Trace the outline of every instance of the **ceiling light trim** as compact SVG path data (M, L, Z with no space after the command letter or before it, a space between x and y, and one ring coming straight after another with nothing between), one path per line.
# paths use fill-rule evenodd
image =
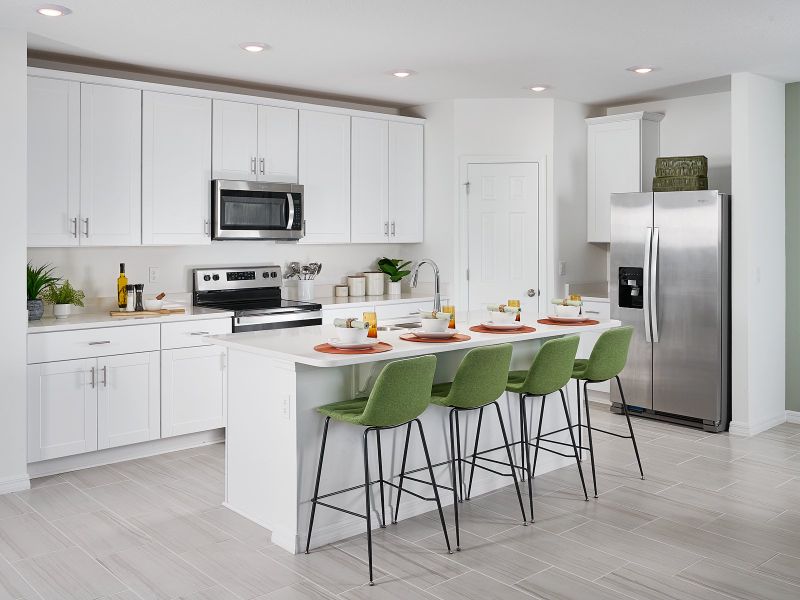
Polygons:
M66 16L72 13L72 10L65 6L53 4L45 4L36 7L36 11L39 15L47 17L57 17Z
M240 48L250 53L255 54L260 53L270 48L267 44L260 42L244 42L239 45Z

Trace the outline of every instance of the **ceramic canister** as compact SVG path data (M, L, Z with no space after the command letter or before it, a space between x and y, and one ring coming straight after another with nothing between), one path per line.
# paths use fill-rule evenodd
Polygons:
M366 292L366 281L364 276L348 276L347 280L349 291L349 296L364 296Z

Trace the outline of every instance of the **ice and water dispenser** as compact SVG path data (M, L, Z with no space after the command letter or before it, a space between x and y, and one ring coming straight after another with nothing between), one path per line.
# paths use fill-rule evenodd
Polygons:
M619 307L626 308L643 309L643 269L635 267L619 267Z

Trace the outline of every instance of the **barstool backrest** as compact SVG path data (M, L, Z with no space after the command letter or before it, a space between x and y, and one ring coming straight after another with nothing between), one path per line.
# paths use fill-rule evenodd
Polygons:
M461 408L471 408L485 405L498 399L504 392L508 375L512 352L511 343L471 349L462 359L452 383L448 397L448 405Z
M416 418L429 406L431 389L437 361L433 354L419 357L394 361L386 365L379 375L371 392L360 420L362 425L380 427L388 427L400 425Z
M591 353L586 370L582 375L582 379L593 381L603 381L611 379L618 375L626 365L630 344L634 330L633 326L624 326L608 330L602 333L596 342Z
M523 387L525 393L537 396L544 396L557 391L565 386L571 378L579 342L579 336L569 336L550 340L543 343L536 355L526 377Z

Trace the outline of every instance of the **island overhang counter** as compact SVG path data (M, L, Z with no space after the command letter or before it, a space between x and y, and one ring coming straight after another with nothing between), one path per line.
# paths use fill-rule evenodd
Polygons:
M294 554L304 548L324 419L314 408L324 404L367 395L383 365L393 360L431 354L437 356L436 382L451 380L463 356L472 348L503 343L513 344L511 369L527 370L538 347L546 339L610 329L621 324L613 319L588 326L556 326L535 324L535 332L506 334L476 333L462 328L472 339L450 343L424 343L401 340L401 332L379 332L379 339L394 347L387 352L374 354L326 354L315 351L313 347L335 336L335 329L328 325L212 336L208 340L228 348L228 395L225 470L225 506L271 531L273 543ZM363 512L363 470L360 428L330 425L320 493L354 487L354 491L335 497L334 503L353 512ZM439 485L449 485L448 409L431 405L421 416L433 463L446 463L434 468ZM327 544L364 531L364 520L347 514L319 508L315 521L313 546ZM398 477L404 441L403 429L386 431L382 438L384 478ZM509 436L514 441L520 441L519 404L517 396L509 393L499 399ZM512 479L476 469L472 497L510 485ZM435 509L435 505L404 495L399 515L400 520ZM481 449L501 446L502 436L496 420L486 420L481 432ZM462 415L461 428L463 448L473 449L476 415ZM548 453L540 453L537 475L574 462ZM545 412L543 431L564 427L562 412L554 408ZM410 444L407 471L425 465L420 444ZM388 487L387 514L393 514L396 491ZM430 496L430 487L411 482L407 487ZM443 505L453 504L452 492L440 488ZM373 492L372 509L380 513L380 501ZM528 416L538 420L538 398ZM535 431L536 422L530 423L528 431ZM371 521L378 527L380 518Z

